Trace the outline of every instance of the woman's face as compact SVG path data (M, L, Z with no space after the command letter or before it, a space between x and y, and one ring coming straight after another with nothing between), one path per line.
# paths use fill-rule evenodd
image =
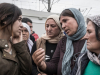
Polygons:
M13 35L17 37L21 34L23 26L22 23L21 19L22 21L22 16L19 16L18 20L15 21L12 28L13 28Z
M51 38L53 38L59 35L60 31L60 29L53 19L48 19L46 22L45 28L46 30L46 34Z
M71 36L77 32L78 26L77 22L74 18L67 16L61 16L60 18L60 22L62 26L62 28L68 36Z
M92 22L90 21L89 20L87 27L87 34L86 32L85 38L87 41L87 49L91 51L92 52L99 53L100 49L100 41L97 40L95 32L95 28Z
M22 32L23 36L23 40L26 40L27 41L29 37L29 33L27 29L28 28L23 27Z

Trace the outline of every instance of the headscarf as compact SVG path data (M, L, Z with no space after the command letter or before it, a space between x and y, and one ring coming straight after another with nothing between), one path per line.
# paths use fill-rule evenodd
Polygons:
M27 28L27 29L29 33L29 37L27 41L27 42L30 52L30 54L32 49L33 43L30 39L30 35L31 33L29 25L25 24L27 23L22 23L23 27Z
M100 15L96 15L94 16L88 17L88 19L89 19L99 27L100 27Z
M56 23L60 29L60 31L59 35L53 38L51 38L46 34L45 34L41 37L46 40L48 40L48 42L53 43L58 43L60 40L64 35L60 24L59 17L58 15L54 14L49 16L48 15L46 22L45 21L45 26L46 28L46 23L48 19L53 19Z
M84 18L82 14L81 15L80 11L74 8L69 8L69 9L73 14L75 18L75 20L76 20L78 24L78 28L76 33L74 35L70 36L69 37L66 33L67 40L66 45L66 50L63 58L62 65L62 75L69 75L69 74L71 71L71 66L70 68L71 63L71 59L73 55L74 50L73 46L72 41L79 40L83 37L85 36L86 32L86 30ZM85 51L87 47L86 46L86 41L81 51L81 53Z
M87 48L87 55L89 59L89 60L98 65L100 65L100 53L97 57L95 54L95 53L90 52ZM100 15L96 15L94 16L89 17L87 18L87 22L88 24L88 19L92 21L94 23L99 27L100 27ZM84 56L80 56L82 57L79 57L78 62L78 68L76 74L77 75L81 75L81 58Z

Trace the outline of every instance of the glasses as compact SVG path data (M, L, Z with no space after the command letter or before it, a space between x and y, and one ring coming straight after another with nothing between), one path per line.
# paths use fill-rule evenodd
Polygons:
M77 52L79 53L75 53L73 56L73 61L75 61L76 62L78 58L79 54L81 54L81 52Z

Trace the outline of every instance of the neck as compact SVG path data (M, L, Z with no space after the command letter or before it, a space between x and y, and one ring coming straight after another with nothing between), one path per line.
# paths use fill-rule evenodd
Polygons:
M7 30L8 29L4 30L0 30L0 39L4 39L8 41L9 41L10 37L11 36Z
M100 53L100 50L99 50L95 52L97 55L97 57Z

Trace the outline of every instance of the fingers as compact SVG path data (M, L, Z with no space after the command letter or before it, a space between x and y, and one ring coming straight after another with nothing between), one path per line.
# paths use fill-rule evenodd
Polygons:
M22 31L19 36L13 36L11 37L13 44L19 43L19 42L23 41Z
M39 73L38 75L43 75Z
M32 57L34 61L37 66L40 66L42 61L44 61L45 57L45 54L44 49L41 48L37 50L33 53Z

